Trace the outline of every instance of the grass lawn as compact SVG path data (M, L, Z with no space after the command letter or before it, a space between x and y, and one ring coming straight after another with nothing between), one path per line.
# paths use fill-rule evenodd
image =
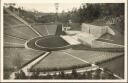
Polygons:
M62 47L70 44L67 43L67 42L60 37L58 36L47 36L46 38L42 38L39 40L37 40L36 44L42 47L54 48L58 47Z
M27 44L28 47L33 49L40 50L44 50L40 48L35 45L35 42L42 37L38 37L36 38L35 38L29 41Z

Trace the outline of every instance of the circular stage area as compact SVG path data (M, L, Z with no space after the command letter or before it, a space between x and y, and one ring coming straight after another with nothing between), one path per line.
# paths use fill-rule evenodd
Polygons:
M51 35L49 35L47 36L34 38L26 42L26 47L29 48L37 50L51 51L62 50L69 48L71 45L69 44L59 36Z

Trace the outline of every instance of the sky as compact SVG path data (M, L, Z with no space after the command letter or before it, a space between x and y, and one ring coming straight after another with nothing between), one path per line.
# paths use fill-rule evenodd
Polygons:
M19 3L15 5L17 6L15 7L22 7L27 10L36 10L42 12L48 13L53 12L55 13L56 11L55 7L55 3ZM72 10L74 8L79 8L81 4L82 3L59 3L59 7L58 11L59 13L63 11L64 10L66 12Z
M5 3L17 3L18 8L19 6L25 8L23 9L32 10L37 10L43 12L47 12L45 13L49 12L47 13L51 12L55 12L55 7L54 3L57 2L59 3L59 8L58 12L62 12L64 10L65 11L69 11L73 9L74 8L79 8L82 2L83 3L117 3L118 1L118 3L126 1L127 0L2 0L4 4Z

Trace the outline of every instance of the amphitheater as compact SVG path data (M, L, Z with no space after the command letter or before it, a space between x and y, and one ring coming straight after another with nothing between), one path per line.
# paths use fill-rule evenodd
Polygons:
M37 69L41 69L41 71L48 69L48 73L52 74L55 72L51 70L56 68L65 70L68 73L70 73L72 67L80 65L81 67L76 69L79 73L80 72L86 71L90 69L94 69L98 67L97 63L99 63L103 62L102 67L110 67L107 65L115 62L104 63L106 61L114 58L116 59L120 58L123 62L124 52L123 48L115 48L115 47L110 50L109 49L110 44L106 46L108 46L108 48L91 48L81 44L76 45L72 45L65 41L60 35L64 34L59 30L59 26L55 24L30 24L18 16L14 13L7 9L7 11L6 9L7 14L4 14L4 74L9 76L10 79L14 79L14 73L18 72L22 69L24 71L26 75L30 75L32 71ZM123 37L120 34L116 37L116 36L112 38L113 37L104 36L103 38L97 39L97 41L102 41L111 43L113 42L117 44L117 42L113 40L117 38L120 42L118 43L123 46L122 40L123 39L118 39ZM123 78L123 71L119 72L117 68L123 68L123 64L120 64L115 67L117 70L113 68L110 68L112 72L113 72L118 76ZM104 40L104 38L111 38L110 42L109 39ZM91 67L86 65L91 64ZM13 71L8 71L8 70L12 70ZM117 30L116 33L118 33ZM30 70L32 70L31 71L27 71Z

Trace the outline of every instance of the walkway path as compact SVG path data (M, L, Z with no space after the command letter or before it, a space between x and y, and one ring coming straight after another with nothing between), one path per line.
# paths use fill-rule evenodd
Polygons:
M72 36L67 36L69 35L65 36L59 36L62 38L71 45L77 45L82 43L78 41L77 40L77 39Z
M14 36L9 35L7 34L3 34L6 36L14 38L21 40L28 41L25 39Z
M4 43L4 47L25 47L24 44L15 43L5 42Z

